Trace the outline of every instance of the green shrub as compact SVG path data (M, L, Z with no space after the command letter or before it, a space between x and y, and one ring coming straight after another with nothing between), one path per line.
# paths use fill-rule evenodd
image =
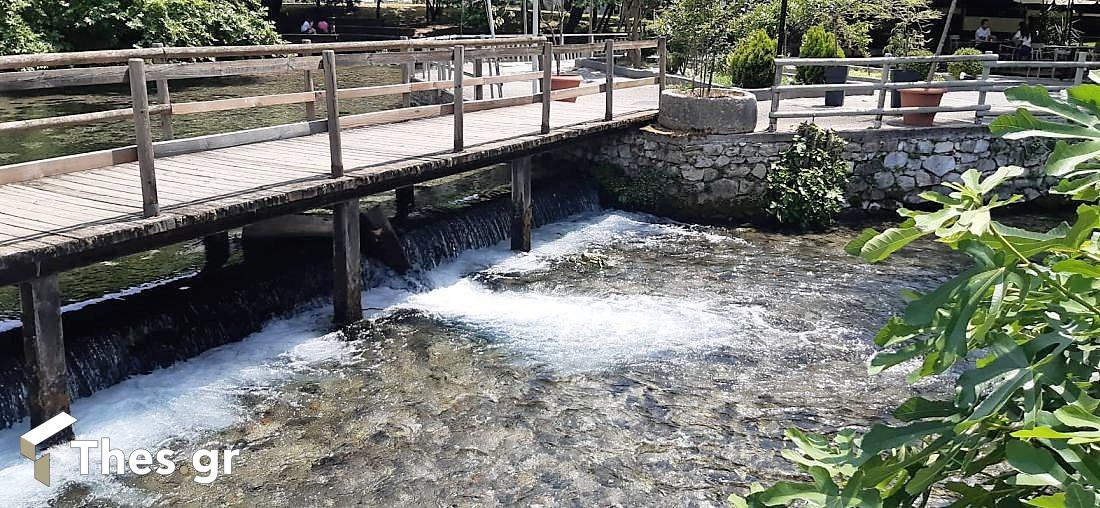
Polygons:
M748 88L758 88L771 86L775 71L774 62L776 51L776 43L762 28L753 32L745 39L740 42L726 60L727 70L733 85Z
M0 55L50 52L54 47L41 35L30 29L24 17L23 11L27 6L26 0L9 0L0 5Z
M950 75L955 79L960 79L964 73L968 76L973 77L978 76L982 73L983 67L980 61L966 61L964 62L952 62L948 63L947 68ZM957 55L982 55L981 51L975 48L960 48L952 54Z
M598 165L590 171L602 191L621 208L652 213L663 213L662 207L667 204L680 189L681 181L675 176L654 168L642 168L632 175L626 175L620 168L609 165Z
M924 79L927 75L931 68L932 63L926 62L921 63L911 63L901 64L897 66L897 69L914 71L921 75L921 79ZM909 54L903 56L932 56L933 52L923 49L913 51Z
M783 225L796 227L801 230L822 228L831 224L833 219L847 204L844 192L850 169L842 157L842 151L847 142L834 132L808 122L798 127L793 143L772 166L766 178L766 193L765 200L767 212Z
M799 53L799 58L845 58L844 52L839 46L835 34L828 32L821 26L814 26L807 31L802 40ZM819 84L824 83L824 68L819 66L805 66L797 68L796 77L800 83L809 84Z

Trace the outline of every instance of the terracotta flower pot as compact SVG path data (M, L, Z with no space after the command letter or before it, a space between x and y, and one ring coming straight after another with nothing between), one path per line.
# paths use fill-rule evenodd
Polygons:
M934 107L939 106L946 89L940 88L916 88L912 89L901 89L901 107ZM912 113L908 114L903 114L903 123L907 125L916 126L932 126L934 121L935 113Z
M551 76L551 90L556 90L579 87L584 80L580 75L572 74L561 74ZM576 98L559 99L559 101L566 102L576 102Z

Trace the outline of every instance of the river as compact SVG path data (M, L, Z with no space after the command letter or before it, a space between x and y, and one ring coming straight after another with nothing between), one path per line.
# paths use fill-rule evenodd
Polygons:
M901 371L868 377L865 362L874 349L870 337L901 306L901 289L927 290L957 270L961 259L935 244L920 244L887 263L871 266L841 252L856 230L847 226L823 234L785 235L751 229L685 225L646 215L600 209L592 203L587 210L537 228L531 254L511 253L504 242L467 252L402 277L372 268L373 287L362 296L371 318L344 330L330 331L326 306L316 302L268 322L251 336L99 391L74 403L79 437L110 436L113 447L241 448L234 470L208 486L193 482L194 470L166 476L79 476L73 449L53 448L56 484L51 489L37 485L14 446L22 426L0 433L0 486L21 504L161 504L322 505L527 504L720 505L733 489L794 475L794 469L780 457L783 430L794 425L824 432L879 421L894 406L915 393L941 393L942 382L909 387Z

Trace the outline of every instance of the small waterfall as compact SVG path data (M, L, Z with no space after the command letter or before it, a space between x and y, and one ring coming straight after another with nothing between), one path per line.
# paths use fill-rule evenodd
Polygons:
M245 262L230 265L211 273L182 278L129 295L94 303L64 313L63 320L71 393L77 399L136 375L146 373L198 355L203 351L241 339L260 330L269 320L290 314L312 301L324 301L331 287L331 248L327 242L297 242L262 246L263 256L249 256L247 244ZM405 250L413 264L426 271L463 251L492 245L508 238L510 225L510 203L507 195L500 195L459 208L432 214L398 227ZM26 416L21 328L0 331L0 429L11 426ZM536 186L533 194L534 224L538 226L579 213L599 210L599 201L594 187L588 182L572 181ZM365 268L369 274L382 272L369 261Z

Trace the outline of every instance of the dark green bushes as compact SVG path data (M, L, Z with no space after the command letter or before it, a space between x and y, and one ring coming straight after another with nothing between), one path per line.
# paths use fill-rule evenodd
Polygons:
M745 39L739 43L728 57L726 62L731 81L734 85L747 88L759 88L771 86L774 74L774 61L776 53L776 42L762 28L754 31Z
M970 77L975 77L981 74L983 68L981 62L975 61L967 61L965 62L950 62L947 66L949 74L955 79L960 79L963 73ZM982 55L981 51L975 48L961 48L954 52L954 55Z
M781 224L802 230L823 228L831 224L835 216L847 206L844 192L850 169L841 156L846 142L834 132L807 122L799 126L792 145L780 156L780 160L772 165L766 179L767 189L765 199L767 213Z
M814 26L809 29L803 37L799 53L799 58L844 58L845 54L838 44L835 34L828 32L821 26ZM824 68L819 66L803 66L797 68L796 77L800 83L809 84L819 84L824 83Z

